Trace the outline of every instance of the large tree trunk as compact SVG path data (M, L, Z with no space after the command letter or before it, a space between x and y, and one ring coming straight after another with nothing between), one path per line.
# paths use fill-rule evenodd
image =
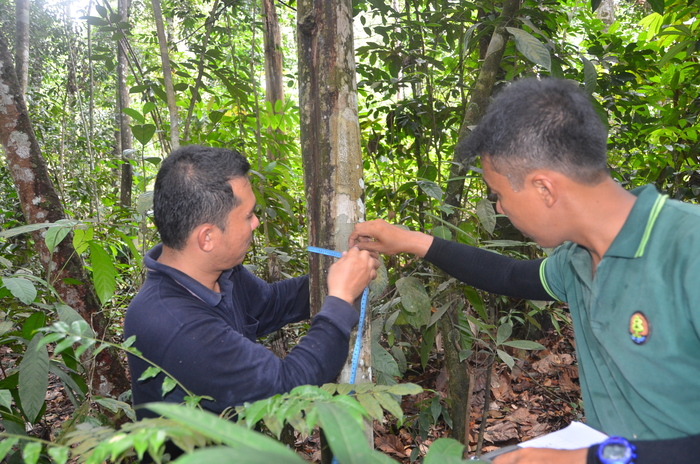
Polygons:
M324 0L300 0L297 5L298 22L297 26L301 141L306 190L309 244L340 251L347 249L347 241L355 223L364 218L362 166L354 56L351 0L328 1ZM318 311L326 294L326 272L333 259L312 253L310 261L311 295L312 312ZM371 345L369 316L364 324L361 353L356 382L371 382ZM349 381L350 357L340 376L339 382Z
M264 40L266 91L266 101L272 105L273 112L278 101L281 102L281 110L279 114L283 113L284 102L283 79L283 57L279 21L273 0L262 0L262 10L264 30ZM267 155L269 160L273 161L280 157L279 151L268 145ZM281 132L278 128L273 132L273 136Z
M166 37L160 0L152 0L152 4L156 26L161 58L165 90L169 112L170 120L170 149L175 151L179 146L179 123L178 112L172 79L168 48L168 42Z
M123 163L121 167L120 198L120 205L123 207L130 207L132 203L133 167L127 158L131 157L131 151L133 147L132 136L130 125L130 117L121 110L130 106L129 90L127 86L128 58L126 47L126 38L123 38L118 41L117 48L117 88L118 110L117 120L119 128L117 141L118 149L116 154ZM118 12L123 22L128 22L130 0L119 0L118 5Z
M491 37L484 61L471 94L460 130L446 191L445 203L457 207L452 215L445 215L445 219L456 225L459 220L459 209L463 201L464 180L468 170L468 161L459 150L460 144L471 132L469 127L478 124L486 109L500 68L502 59L509 36L505 28L514 17L519 7L519 0L505 0L499 20ZM445 342L445 358L449 381L448 388L451 401L450 414L453 420L452 437L467 445L470 412L469 395L464 393L470 391L470 381L467 360L459 361L459 353L462 348L457 328L451 323L457 322L456 306L452 304L443 317L441 328Z
M30 0L16 0L16 52L15 56L17 77L19 82L20 92L24 95L26 94L28 82L29 48L30 39L29 35L30 15Z
M8 163L19 198L24 216L29 224L53 222L65 218L63 209L52 183L29 119L27 109L20 91L7 43L4 37L0 36L0 142L5 148ZM52 253L47 249L43 232L39 231L32 234L40 260L46 271L46 279L56 290L64 302L72 307L88 322L99 337L106 335L109 322L102 312L90 280L69 238L63 240ZM130 388L125 370L115 350L107 349L101 352L87 369L93 393L104 396L116 397ZM75 284L76 279L83 284Z

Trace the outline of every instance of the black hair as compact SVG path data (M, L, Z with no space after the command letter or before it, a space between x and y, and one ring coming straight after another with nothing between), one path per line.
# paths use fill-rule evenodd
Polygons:
M608 172L606 161L607 128L593 106L589 96L574 82L562 79L548 78L541 79L527 78L513 83L500 92L490 105L482 120L469 137L458 148L470 157L487 156L496 171L508 177L512 187L517 190L522 187L526 174L536 169L549 169L559 172L580 183L594 185L601 181Z
M250 168L248 161L236 150L190 145L175 150L163 161L156 178L154 189L154 221L164 245L177 250L183 249L190 234L197 226L207 223L213 224L224 231L229 212L239 204L240 199L234 196L230 180L246 176Z

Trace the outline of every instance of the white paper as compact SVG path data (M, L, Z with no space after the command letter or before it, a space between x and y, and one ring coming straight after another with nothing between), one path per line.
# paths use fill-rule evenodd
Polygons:
M573 450L573 449L586 448L604 441L608 436L580 422L573 422L563 429L520 443L519 447L547 448Z

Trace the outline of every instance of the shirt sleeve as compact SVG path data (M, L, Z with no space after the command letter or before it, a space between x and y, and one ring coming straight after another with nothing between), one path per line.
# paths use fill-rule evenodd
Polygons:
M424 258L452 276L467 284L488 292L518 298L534 300L553 300L552 296L546 290L540 277L540 268L543 260L521 260L512 258L493 252L463 244L445 240L435 237L431 246Z

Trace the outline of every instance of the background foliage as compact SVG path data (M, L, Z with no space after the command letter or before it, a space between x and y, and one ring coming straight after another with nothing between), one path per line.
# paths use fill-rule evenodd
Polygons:
M129 349L120 338L122 314L142 280L141 256L158 239L150 220L150 188L160 162L168 150L167 104L150 3L134 0L127 22L115 15L116 3L50 3L37 0L31 4L30 80L26 98L32 123L69 219L46 229L50 241L72 240L88 266L102 305L113 321L110 343ZM455 208L444 203L444 190L464 113L501 8L500 2L449 0L368 1L354 2L357 72L368 218L381 217L413 229L528 259L545 253L496 217L475 165L468 174L457 226L441 219ZM615 4L615 21L602 22L586 1L525 0L507 30L510 34L495 90L520 76L557 76L577 81L592 95L610 130L610 168L616 178L629 188L651 183L678 199L696 202L700 193L699 141L700 83L698 2L690 0L620 1ZM306 268L302 166L299 145L293 2L278 2L285 60L285 102L265 103L260 5L252 0L205 2L198 0L163 0L178 109L186 127L182 142L238 148L251 162L262 227L247 260L264 279L301 274ZM104 413L131 414L125 398L95 398L87 389L80 355L100 345L82 343L91 335L52 325L58 321L80 330L80 318L54 294L40 267L7 169L0 173L0 283L3 378L0 382L0 413L7 438L0 443L0 454L14 453L16 459L66 461L71 453L67 445L80 442L98 460L156 451L168 436L194 445L211 441L227 446L208 448L193 455L213 460L242 451L232 437L214 434L215 428L246 426L219 421L195 410L158 409L172 421L150 425L130 424L117 433ZM373 289L373 359L377 383L386 386L334 400L322 390L306 389L238 411L246 418L265 408L267 429L274 433L285 420L302 429L320 424L327 434L357 438L361 417L381 418L385 411L413 425L414 434L426 433L428 415L449 422L448 401L434 400L420 416L405 418L389 396L406 375L440 359L437 322L452 302L459 306L460 359L468 359L476 370L495 355L512 367L520 349L538 349L527 337L544 322L558 327L569 322L561 308L488 296L463 285L455 295L451 280L410 256L389 257L379 283ZM42 422L49 372L61 381L75 406L75 416L56 437L43 441L26 433L27 426ZM116 142L116 49L119 39L128 45L130 109L134 148L119 153ZM134 166L134 205L119 205L119 178L123 162ZM315 403L314 419L279 411L297 393ZM14 6L9 0L0 0L2 31L12 41ZM435 443L435 455L460 461L462 449L450 442ZM250 440L280 459L294 461L296 456L256 436ZM267 265L272 254L280 263L277 275ZM332 450L343 457L342 442L331 440ZM303 324L290 333L291 342L305 331ZM367 460L387 461L368 449ZM59 334L47 344L43 332Z

